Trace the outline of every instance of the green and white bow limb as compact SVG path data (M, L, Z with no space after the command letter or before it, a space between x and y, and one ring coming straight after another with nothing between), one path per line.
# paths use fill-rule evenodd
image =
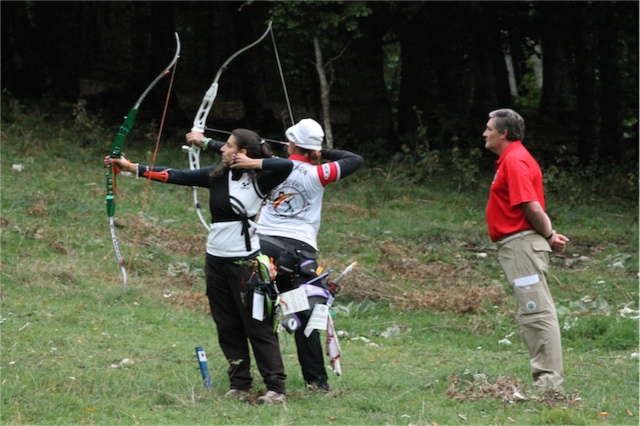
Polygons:
M124 143L127 135L132 127L135 121L139 107L147 95L151 90L164 76L168 75L177 62L180 54L180 50L181 46L178 34L175 32L176 44L176 49L175 54L169 65L162 71L144 91L125 117L124 121L120 127L116 136L109 155L112 158L120 158L123 154ZM117 240L115 230L114 220L117 196L116 182L117 168L117 164L113 163L106 173L106 204L109 221L111 237L122 275L123 283L122 292L124 293L126 289L127 279L127 273L124 260L121 254Z

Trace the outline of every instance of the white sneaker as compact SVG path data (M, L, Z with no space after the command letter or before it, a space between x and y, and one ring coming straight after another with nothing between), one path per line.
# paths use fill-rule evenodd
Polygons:
M274 392L276 391L267 391L266 395L260 396L257 400L257 404L283 404L286 402L286 398L285 394Z

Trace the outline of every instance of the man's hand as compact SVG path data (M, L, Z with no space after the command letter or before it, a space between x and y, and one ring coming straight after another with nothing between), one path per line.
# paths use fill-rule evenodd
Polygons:
M559 254L565 250L567 242L571 241L567 237L554 231L551 237L547 240L551 248L554 253Z

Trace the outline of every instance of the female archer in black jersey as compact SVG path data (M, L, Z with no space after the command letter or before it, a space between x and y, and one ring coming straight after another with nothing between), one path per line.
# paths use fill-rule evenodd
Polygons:
M210 192L209 204L211 220L206 248L206 260L205 271L207 291L212 316L217 326L219 344L229 363L230 390L226 396L246 400L252 385L249 342L252 346L257 365L267 389L267 394L258 398L258 403L281 403L285 401L285 374L277 336L274 332L272 322L255 320L248 306L247 284L253 272L252 262L260 253L260 243L254 219L268 193L284 180L292 170L292 161L272 157L271 148L254 132L246 129L235 129L220 151L223 163L195 170L180 170L163 167L151 167L132 163L124 157L114 159L105 157L105 164L117 163L119 168L159 182L208 188Z

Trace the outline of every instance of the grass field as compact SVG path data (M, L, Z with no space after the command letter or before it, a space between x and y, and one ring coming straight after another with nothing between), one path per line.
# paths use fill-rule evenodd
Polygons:
M105 172L101 165L116 130L39 114L24 114L14 105L2 112L1 209L1 424L109 425L224 424L392 424L396 425L495 424L638 424L639 407L638 378L638 212L637 171L613 173L606 178L556 174L549 187L547 206L555 228L572 239L565 255L553 257L549 280L561 320L566 378L564 393L537 393L532 390L526 349L516 327L514 302L497 263L497 254L486 233L484 210L492 170L482 168L477 186L460 191L446 172L416 184L407 170L391 162L382 169L368 164L354 176L327 189L320 245L320 264L336 273L356 259L359 265L347 278L333 308L334 322L341 336L343 376L330 376L331 393L319 394L305 391L291 334L280 333L286 370L288 399L286 406L261 406L222 399L229 382L204 293L203 273L205 233L192 208L191 189L151 183L118 175L117 234L129 274L127 291L121 296L122 281L111 242L105 208ZM152 129L138 126L129 137L125 150L132 161L150 162L155 138ZM187 168L179 137L164 137L157 164ZM210 391L203 387L194 348L204 346L213 383ZM258 378L253 385L256 396L265 389Z

